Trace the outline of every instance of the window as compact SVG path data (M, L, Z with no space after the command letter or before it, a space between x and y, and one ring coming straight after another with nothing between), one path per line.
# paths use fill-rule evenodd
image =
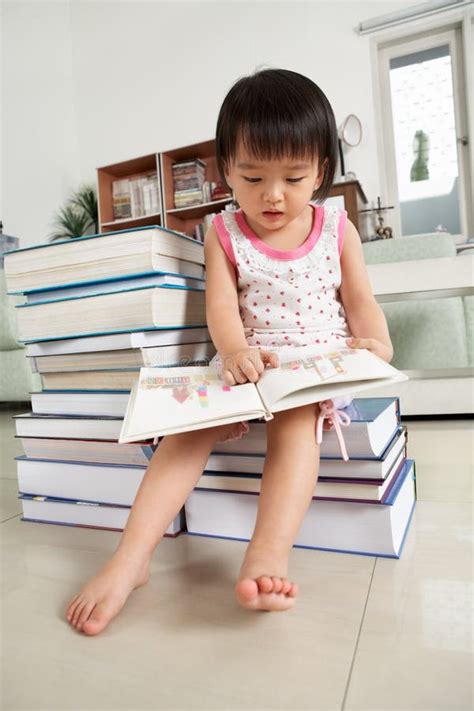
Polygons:
M437 231L447 231L455 235L468 235L468 199L470 182L467 150L465 97L460 47L461 35L455 29L445 32L439 32L407 41L393 42L379 50L384 140L388 197L397 207L398 228L394 231L400 235L431 233Z

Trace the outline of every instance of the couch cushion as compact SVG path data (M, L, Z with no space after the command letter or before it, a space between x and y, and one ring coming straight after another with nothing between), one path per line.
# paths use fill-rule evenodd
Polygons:
M16 313L15 304L24 302L23 296L7 296L6 292L5 275L4 271L0 269L0 351L9 350L13 350L24 347L17 342L18 334L16 319Z
M13 401L20 401L25 402L30 400L30 391L41 391L41 379L39 375L31 372L30 366L24 349L19 349L15 350L5 350L0 353L0 401L4 402Z
M456 248L452 236L445 233L436 233L424 235L416 235L362 243L362 247L366 264L388 263L400 261L456 256Z
M402 370L443 369L468 367L470 358L466 334L463 299L457 297L442 299L383 303L381 306L385 314L394 351L392 365Z

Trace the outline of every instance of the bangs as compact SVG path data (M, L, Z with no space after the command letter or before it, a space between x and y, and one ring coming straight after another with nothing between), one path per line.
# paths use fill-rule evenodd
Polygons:
M235 162L239 149L243 148L248 155L259 161L284 160L313 162L317 160L319 155L319 138L311 125L306 125L302 122L295 123L290 117L286 118L281 116L275 117L270 115L268 118L260 117L258 121L250 121L245 124L237 124L232 127L235 138L228 145L226 153L228 162Z

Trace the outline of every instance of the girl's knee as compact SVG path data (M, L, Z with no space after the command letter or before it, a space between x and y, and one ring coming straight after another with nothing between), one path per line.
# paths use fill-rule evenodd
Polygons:
M267 422L267 434L271 436L276 433L280 434L285 430L290 430L295 427L315 427L317 418L319 414L319 408L318 404L312 404L275 413L273 419Z

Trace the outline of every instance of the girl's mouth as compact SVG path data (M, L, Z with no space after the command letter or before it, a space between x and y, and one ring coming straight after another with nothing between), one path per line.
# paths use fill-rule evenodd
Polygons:
M263 214L266 219L275 220L282 216L284 212L278 211L263 211Z

